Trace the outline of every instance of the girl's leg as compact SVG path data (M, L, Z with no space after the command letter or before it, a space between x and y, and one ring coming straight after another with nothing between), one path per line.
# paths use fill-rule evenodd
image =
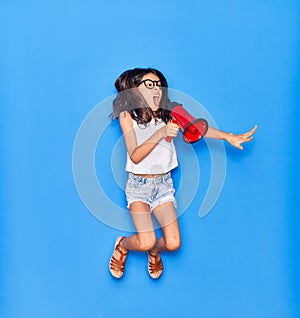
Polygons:
M128 237L119 237L116 242L114 251L110 261L110 271L112 275L116 278L121 278L124 273L126 258L129 250L142 251L147 251L151 249L155 246L156 242L156 236L155 234L149 207L146 203L138 201L139 202L133 202L130 206L130 210L131 214L137 233Z
M128 250L143 251L147 251L151 249L155 246L156 242L156 237L152 220L149 205L145 203L140 201L135 202L131 203L130 208L131 215L134 225L136 229L137 233L131 236L125 238L122 242L122 247Z
M176 213L174 205L171 201L154 208L153 212L156 218L162 227L163 235L157 242L154 248L148 252L148 270L151 277L155 279L160 277L163 270L163 266L159 251L173 251L177 250L180 246L180 234L178 222Z
M154 252L165 251L174 251L180 248L181 242L179 226L175 208L173 202L167 202L155 208L153 212L156 218L160 224L163 232L163 236L158 240L156 245L152 251Z

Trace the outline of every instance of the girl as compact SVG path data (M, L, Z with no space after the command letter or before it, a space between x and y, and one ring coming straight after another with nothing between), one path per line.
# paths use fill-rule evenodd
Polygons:
M178 165L176 151L173 142L166 141L166 137L176 137L179 131L179 126L171 122L171 112L166 108L169 102L166 77L159 71L152 68L134 68L121 74L115 83L118 94L113 103L113 109L112 118L119 118L120 123L127 151L126 171L128 172L128 180L126 186L126 197L134 225L136 229L136 233L128 237L118 237L115 243L114 251L110 261L109 269L114 278L121 278L124 273L126 259L129 250L148 252L148 273L154 279L159 278L163 271L163 263L160 255L160 251L174 251L179 249L181 243L180 232L175 207L174 189L170 171ZM257 127L243 134L235 135L231 133L225 133L209 126L205 137L222 139L227 141L233 146L243 150L241 143L250 141ZM163 235L157 240L152 220L151 211L161 226Z

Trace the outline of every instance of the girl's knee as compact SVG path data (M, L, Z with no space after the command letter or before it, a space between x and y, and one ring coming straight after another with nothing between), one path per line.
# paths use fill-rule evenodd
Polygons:
M154 232L153 233L145 235L139 235L138 238L138 250L141 251L145 252L150 250L154 248L156 244L156 236Z
M181 245L181 242L180 237L172 237L174 238L170 238L166 240L165 245L167 246L165 246L168 251L175 251L179 249Z

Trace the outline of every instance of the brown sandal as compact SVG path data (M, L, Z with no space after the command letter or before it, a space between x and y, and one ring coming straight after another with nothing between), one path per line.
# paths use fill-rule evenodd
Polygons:
M155 253L155 254L149 251L148 254L148 272L151 278L156 279L158 279L161 275L163 271L163 263L159 253ZM154 263L151 261L151 257L156 259L155 260Z
M120 243L126 238L124 237L118 237L116 241L113 254L110 260L109 267L110 273L111 273L113 277L118 278L118 279L122 277L124 273L126 258L128 254L128 251L121 247ZM119 255L118 260L115 256L116 251L120 254Z

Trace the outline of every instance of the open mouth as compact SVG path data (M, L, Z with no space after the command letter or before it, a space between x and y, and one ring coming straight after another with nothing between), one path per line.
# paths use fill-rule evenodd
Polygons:
M155 106L159 107L160 101L160 96L158 95L154 95L153 97L153 101Z

